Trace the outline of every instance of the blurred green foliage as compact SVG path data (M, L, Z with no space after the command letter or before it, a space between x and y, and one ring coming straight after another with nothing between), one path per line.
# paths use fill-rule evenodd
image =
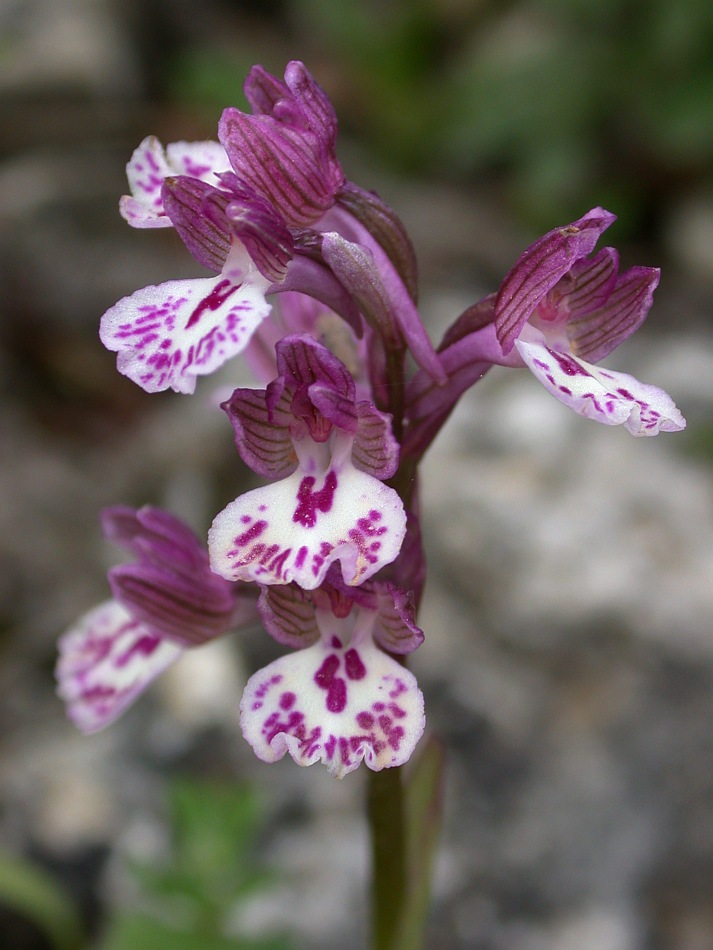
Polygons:
M170 785L168 821L171 844L166 855L149 863L136 864L130 869L140 891L136 907L108 906L105 932L98 945L99 950L289 950L292 944L282 935L249 936L240 932L240 910L246 899L269 891L275 880L262 869L257 858L256 841L264 825L264 811L255 791L246 787L194 780L179 780ZM98 946L84 935L79 911L56 878L24 859L0 853L0 904L29 921L48 939L55 950L89 950Z
M43 869L20 857L0 851L0 906L11 910L34 924L38 931L46 936L54 950L80 950L84 945L83 927L79 915L59 881Z
M162 861L134 866L132 870L141 890L141 910L116 910L100 950L229 950L288 950L289 943L280 936L255 938L230 935L244 899L271 887L272 879L257 864L254 844L262 825L263 812L255 792L242 787L184 780L174 783L170 789L170 824L172 835L170 852Z
M683 191L713 184L713 4L706 0L510 0L286 0L283 13L294 35L293 56L303 58L331 92L344 129L360 136L370 150L395 169L499 189L513 210L539 227L577 216L596 203L613 205L635 228L654 227L662 206ZM174 75L176 92L219 108L228 103L240 104L236 91L248 53L260 60L261 49L222 52L203 48L184 51ZM268 49L262 59L267 68L282 68Z

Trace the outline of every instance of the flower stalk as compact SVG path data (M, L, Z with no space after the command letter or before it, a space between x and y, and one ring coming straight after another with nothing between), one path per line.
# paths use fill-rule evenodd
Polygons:
M408 867L405 797L402 768L369 773L367 796L367 812L370 832L372 877L371 881L372 929L372 950L416 950L397 941L407 907Z

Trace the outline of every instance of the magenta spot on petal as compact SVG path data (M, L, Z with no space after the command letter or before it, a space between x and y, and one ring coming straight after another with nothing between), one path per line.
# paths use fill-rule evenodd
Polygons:
M399 726L395 726L390 732L387 737L389 746L396 751L398 751L400 745L400 741L403 737L405 733L404 729Z
M318 687L327 691L326 703L328 711L337 713L342 712L346 706L347 698L346 682L342 678L335 675L340 665L339 657L331 653L324 661L319 669L315 674L314 680Z
M240 285L234 284L226 279L219 281L210 293L200 301L190 316L184 328L188 329L195 325L203 314L207 311L215 312L230 296L240 289Z
M386 707L384 703L382 702L375 702L372 707L373 708L375 712L382 712Z
M253 523L249 529L234 539L234 545L243 546L254 540L262 534L268 526L267 522L263 520L260 520ZM261 546L261 553L265 546Z
M279 702L280 708L286 711L292 708L296 700L296 694L290 691L287 691L280 696Z
M333 713L340 713L344 711L347 703L347 692L346 683L341 677L335 677L328 689L326 703L328 710Z
M356 721L360 728L367 730L372 728L374 724L374 717L370 713L366 712L360 712L356 717Z
M271 561L269 565L270 571L277 575L282 576L284 565L292 549L288 547Z
M297 553L295 560L295 567L300 570L303 566L309 549L305 546L301 546Z
M331 639L330 644L334 649L342 649L342 643L340 639L334 634Z
M366 674L366 669L357 651L352 648L345 653L345 666L348 679L353 680L361 680Z
M635 398L629 391L624 388L618 388L617 393L627 399L632 400Z
M250 516L246 514L242 516L241 515L240 522L244 524L249 524L252 520L251 516Z
M282 676L276 673L275 675L261 683L256 689L255 694L257 700L262 700L270 690L272 686L277 685L282 680Z
M142 636L125 652L116 658L115 663L116 667L122 667L128 664L134 657L139 656L143 658L150 656L156 650L160 643L160 638L151 636Z
M327 689L332 682L339 667L339 658L335 655L331 653L323 662L321 666L314 676L315 683L322 689Z
M315 527L318 512L326 513L331 510L337 485L336 474L330 470L326 475L323 488L313 493L312 489L316 479L312 476L305 476L300 483L297 493L298 505L293 515L293 521L307 528Z
M305 729L304 726L304 714L298 711L294 711L289 714L286 722L281 722L279 713L274 713L266 719L263 725L262 731L269 745L279 733L287 732L296 736L300 739L304 738Z
M590 375L576 360L566 354L548 349L548 351L558 363L561 369L569 377L580 375L585 377Z

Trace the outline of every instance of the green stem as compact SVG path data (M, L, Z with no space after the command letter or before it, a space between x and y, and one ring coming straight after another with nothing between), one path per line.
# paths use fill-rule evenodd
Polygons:
M368 773L367 811L371 838L372 871L371 892L372 920L372 950L419 950L422 944L430 881L430 868L433 846L425 839L431 825L420 812L414 813L413 788L407 789L402 767L394 767ZM388 396L388 410L392 416L392 431L399 444L403 435L405 402L404 349L386 345L385 349ZM402 499L407 511L412 507L416 481L416 463L411 460L401 465L390 482ZM428 844L421 855L416 853L422 843ZM430 805L432 797L428 788L426 798ZM393 657L405 665L405 657ZM414 894L419 900L414 905Z
M371 837L372 869L372 950L394 950L406 902L408 865L405 807L405 799L401 768L397 767L369 773L367 808Z

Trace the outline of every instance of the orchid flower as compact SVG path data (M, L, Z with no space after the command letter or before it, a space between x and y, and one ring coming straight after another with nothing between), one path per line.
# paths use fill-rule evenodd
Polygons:
M332 562L339 560L348 585L358 585L396 558L406 531L406 514L396 491L382 483L397 469L398 447L391 432L389 417L366 401L355 402L355 384L344 364L320 344L303 334L285 338L277 344L278 377L263 391L238 388L224 407L236 431L236 446L245 462L257 473L281 480L240 496L217 516L208 535L212 570L230 580L256 581L261 584L285 584L294 581L307 590L319 586Z
M255 617L254 601L210 571L207 553L191 530L170 513L148 505L138 510L117 506L105 510L102 519L105 536L127 548L139 561L110 569L109 580L114 597L85 614L60 640L57 673L60 697L66 701L69 717L85 733L97 732L118 718L160 673L176 661L187 648L198 646L225 633L231 627L248 623Z
M363 318L377 329L386 346L410 347L416 362L441 383L446 382L441 366L415 307L415 254L402 224L390 209L375 196L347 182L336 157L337 119L329 99L302 63L292 62L286 67L284 83L258 66L251 70L244 87L253 115L228 107L219 124L219 142L173 143L165 148L152 136L139 145L127 167L131 195L122 197L121 213L134 227L174 227L196 260L220 276L212 278L172 281L138 290L109 309L102 319L100 335L105 347L118 353L117 369L150 393L170 388L181 393L193 393L197 376L210 374L245 349L253 333L270 313L267 293L296 291L318 300L347 321L358 336L363 336ZM351 237L344 242L336 232L322 250L323 240L333 228Z
M243 350L255 329L271 310L264 296L270 283L260 274L242 245L237 241L219 277L169 281L160 285L147 287L121 300L106 312L101 320L100 337L107 349L118 352L117 369L148 392L157 392L170 388L179 393L192 393L195 389L197 376L214 372L227 360Z
M216 181L216 175L229 169L230 163L223 147L216 141L170 143L165 149L155 136L147 136L134 152L126 168L131 194L123 196L120 201L120 213L131 226L138 228L170 227L172 223L163 206L162 187L166 178L177 175L184 175L204 181Z
M662 431L678 431L686 424L671 398L661 389L638 381L630 375L594 366L629 337L642 324L652 304L653 294L660 278L658 269L637 266L619 274L617 251L608 247L588 258L601 234L615 219L615 215L596 207L574 223L547 233L524 252L503 281L494 304L494 327L505 358L514 347L522 360L549 392L581 415L608 425L623 424L634 436L655 435Z
M296 586L265 588L258 604L265 628L281 643L299 648L254 674L246 685L240 706L242 732L260 760L274 763L288 752L297 764L305 766L321 761L338 779L357 767L363 759L372 771L399 765L408 760L424 729L423 698L412 673L386 652L405 654L419 646L424 636L414 622L412 604L390 585L382 583L347 590L333 572L322 588L306 593Z
M293 242L286 225L308 225L332 204L344 177L335 157L336 117L327 97L301 63L289 64L284 84L256 66L246 81L246 95L258 114L250 116L233 109L226 109L219 129L222 142L172 143L165 150L154 136L146 138L135 151L126 169L132 195L122 197L120 212L133 227L175 227L198 262L218 273L219 277L172 281L140 290L121 300L103 315L100 334L105 347L118 353L117 369L147 391L155 392L170 388L181 393L193 393L197 376L211 373L244 349L254 331L271 311L265 295L275 280L284 281L287 262L292 258ZM328 305L345 297L328 274L320 273L317 282ZM315 290L314 267L306 262L306 290ZM356 310L346 301L347 314L356 322Z

